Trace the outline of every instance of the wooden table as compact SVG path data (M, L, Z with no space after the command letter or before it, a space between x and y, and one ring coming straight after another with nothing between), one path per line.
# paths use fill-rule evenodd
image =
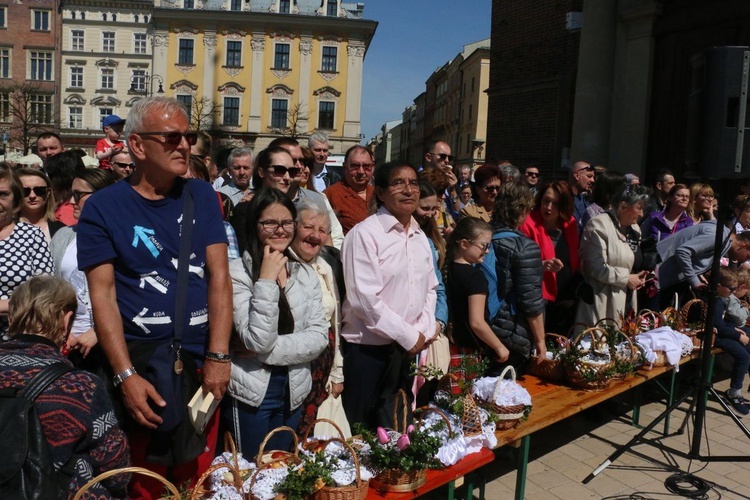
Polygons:
M378 500L382 499L393 500L409 500L423 495L444 485L448 485L448 499L452 500L454 496L454 484L457 479L466 476L467 480L467 491L473 492L473 485L474 473L481 473L480 469L485 465L492 462L495 458L494 452L486 448L482 448L479 452L468 455L456 464L440 470L429 470L425 484L414 491L403 493L382 493L370 487L367 500ZM484 499L484 482L481 477L479 482L480 492L480 499Z
M532 399L533 408L527 420L522 422L517 428L495 432L498 442L497 447L512 446L517 449L516 456L517 477L516 482L515 498L520 500L524 499L530 440L533 433L549 426L645 383L671 371L671 379L668 400L669 406L674 397L675 373L672 366L654 368L650 370L640 370L630 379L614 383L606 389L599 391L587 391L546 381L532 375L525 375L518 379L519 383L529 391ZM681 358L680 366L700 358L699 353ZM634 408L634 424L637 424L639 399ZM712 355L720 350L713 348ZM665 433L669 431L666 423Z

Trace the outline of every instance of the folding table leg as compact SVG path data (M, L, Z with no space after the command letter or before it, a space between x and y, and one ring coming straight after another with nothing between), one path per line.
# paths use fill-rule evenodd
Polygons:
M524 500L525 492L525 486L529 454L530 442L530 434L521 439L521 443L517 453L516 461L517 475L515 493L515 500Z

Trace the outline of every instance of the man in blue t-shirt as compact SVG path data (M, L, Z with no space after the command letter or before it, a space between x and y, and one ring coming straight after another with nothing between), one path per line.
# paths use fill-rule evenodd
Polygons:
M186 112L176 100L160 97L142 99L132 107L125 129L129 150L136 165L135 171L129 178L97 192L87 200L77 228L78 265L87 275L97 335L113 371L115 385L120 387L125 407L135 421L143 427L137 439L129 433L129 439L152 440L149 431L163 422L153 407L164 407L166 403L153 385L135 371L131 357L135 355L134 346L147 343L174 344L173 325L176 307L177 277L184 193L189 189L195 204L183 333L178 349L190 355L202 369L202 385L205 393L210 392L219 400L224 394L229 381L230 367L228 354L232 320L232 298L227 255L227 240L216 195L209 183L181 178L187 171L190 147L197 137L189 128ZM130 442L134 451L133 462L138 462L135 451L139 447Z

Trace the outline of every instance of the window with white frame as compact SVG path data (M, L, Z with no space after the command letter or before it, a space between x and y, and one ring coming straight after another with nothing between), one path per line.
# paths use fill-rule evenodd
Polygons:
M277 128L282 129L287 127L288 99L273 99L272 102L271 125L272 128Z
M238 11L242 10L242 4L244 0L230 0L230 10L233 11Z
M11 49L4 47L0 47L0 78L11 78Z
M179 39L178 58L178 64L183 65L193 65L194 39Z
M275 43L274 69L290 69L290 44L286 43Z
M242 64L242 42L229 40L226 47L226 67L240 67Z
M102 32L102 52L115 52L115 32Z
M335 102L326 101L320 101L318 107L318 128L323 129L334 130Z
M146 54L146 45L147 41L146 37L146 33L134 33L134 54Z
M84 30L71 30L71 50L78 51L84 51Z
M322 59L321 72L337 72L337 47L329 46L322 46Z
M7 28L7 6L0 6L0 28Z
M74 129L79 129L83 128L83 108L79 106L72 106L68 108L68 120L69 128Z
M10 112L10 101L9 94L0 94L0 122L6 122L11 121Z
M31 20L32 24L31 26L32 30L43 31L50 31L50 10L31 10Z
M100 89L114 89L114 69L110 68L101 68L101 78L100 83L101 81Z
M338 13L338 1L336 0L327 0L327 16L337 17Z
M223 100L223 117L222 124L225 126L239 126L239 117L240 97L227 97L225 96Z
M52 80L53 76L52 66L53 62L53 53L50 51L30 51L30 66L29 79L34 80Z
M192 126L192 106L193 96L189 94L176 94L175 97L178 102L182 104L186 111L187 117Z
M73 88L83 88L83 67L77 66L71 66L69 70L70 72L70 77L69 86Z
M52 95L30 95L29 97L30 123L47 124L51 124L53 120L52 111Z
M98 110L99 111L98 124L101 124L104 119L105 118L110 115L114 114L113 108L103 107Z
M279 0L279 12L282 13L290 13L291 4L291 0Z
M143 69L135 69L132 71L131 82L131 89L137 92L146 92L146 71Z

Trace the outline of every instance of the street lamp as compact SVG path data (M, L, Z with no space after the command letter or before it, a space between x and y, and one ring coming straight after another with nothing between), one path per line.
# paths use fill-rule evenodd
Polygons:
M159 75L150 75L145 71L142 73L133 75L130 80L131 81L130 92L133 93L146 93L146 85L148 84L149 91L148 96L153 95L153 85L154 81L158 82L157 94L164 94L163 83L164 85L164 79Z

